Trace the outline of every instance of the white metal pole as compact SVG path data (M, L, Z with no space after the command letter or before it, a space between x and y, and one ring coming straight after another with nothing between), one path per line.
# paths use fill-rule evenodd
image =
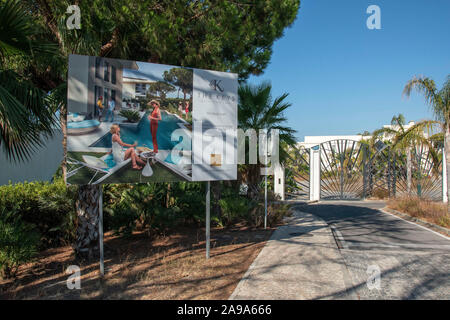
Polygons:
M100 273L102 277L104 274L104 256L103 235L103 187L101 184L99 188L100 189L99 194L99 227L98 225L99 231L99 240L100 260Z
M266 139L265 158L265 198L265 215L264 224L264 228L267 229L267 215L268 211L267 202L267 176L268 170L267 172L268 160L268 131L266 131Z
M210 257L210 181L207 182L206 199L206 259L209 259Z

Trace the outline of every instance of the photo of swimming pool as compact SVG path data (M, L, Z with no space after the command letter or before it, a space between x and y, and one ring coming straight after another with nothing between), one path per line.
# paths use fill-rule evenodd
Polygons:
M224 145L208 138L203 148L203 127L194 126L194 119L201 119L210 128L219 127L234 128L237 122L237 93L238 75L225 72L198 69L136 61L77 55L70 55L69 64L70 78L68 82L67 150L66 161L69 165L66 182L70 184L136 183L182 181L211 181L236 179L237 165L228 165L223 162L221 149ZM208 162L203 165L193 164L196 151L203 160L203 152ZM197 127L202 134L196 138L198 147L194 153L193 132ZM150 114L152 119L161 116L156 128L151 126ZM120 136L117 149L112 139L117 132ZM212 82L225 88L211 88ZM123 144L136 146L130 149ZM218 108L224 112L217 113ZM113 81L112 75L118 81ZM199 117L194 117L196 111ZM222 93L216 95L217 90Z
M120 135L122 141L128 144L133 144L135 141L140 146L148 147L153 149L152 136L150 130L150 122L148 118L148 112L147 112L136 127L131 127L124 125L120 125L121 130ZM173 131L180 128L179 124L184 123L174 115L165 112L161 112L161 120L158 125L157 136L158 148L161 150L172 150L183 138L178 141L171 141L171 136ZM112 148L112 137L111 133L108 133L91 145L90 147L95 147Z

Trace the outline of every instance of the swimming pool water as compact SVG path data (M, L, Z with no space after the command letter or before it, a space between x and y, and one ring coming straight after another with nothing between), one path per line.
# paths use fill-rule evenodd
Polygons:
M120 134L122 141L128 144L133 144L136 140L139 146L146 146L153 149L152 136L150 130L150 122L148 119L148 113L146 113L139 123L137 127L120 126L121 130ZM161 112L162 121L159 121L157 133L158 148L162 150L172 150L180 141L171 141L171 135L174 130L179 129L178 123L183 123L175 116L165 112ZM108 133L90 146L95 147L112 148L112 137L111 133Z

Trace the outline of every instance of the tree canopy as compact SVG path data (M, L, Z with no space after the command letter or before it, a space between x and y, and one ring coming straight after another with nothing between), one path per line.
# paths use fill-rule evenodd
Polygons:
M0 2L0 145L9 159L20 160L28 159L33 151L43 144L42 138L51 136L53 132L52 128L57 124L54 114L55 111L51 95L38 88L25 76L16 67L26 65L26 61L33 60L36 56L49 57L57 47L45 41L36 34L31 16L23 11L23 9L18 1Z
M175 87L168 83L161 81L156 81L158 82L151 83L149 86L148 90L150 94L158 95L161 99L165 99L167 94L167 93L172 92L176 90Z
M164 71L164 79L167 81L180 88L183 93L185 100L187 94L191 94L193 89L193 72L191 69L179 68L173 68L168 71Z
M67 66L64 62L68 53L95 55L150 62L235 72L243 81L251 74L257 75L262 73L270 61L274 41L282 36L284 29L294 23L300 4L300 0L272 0L248 2L234 1L188 1L176 0L172 1L154 0L133 1L127 0L106 0L78 1L81 13L81 30L70 30L66 28L65 21L71 15L66 13L68 2L64 0L49 1L43 0L22 0L22 4L31 12L42 33L47 35L48 39L59 45L63 59L54 59L47 68L32 68L32 73L35 79L49 90L63 81Z

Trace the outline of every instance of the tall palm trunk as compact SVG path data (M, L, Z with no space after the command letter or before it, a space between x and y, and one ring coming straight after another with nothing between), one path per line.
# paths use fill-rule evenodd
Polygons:
M99 205L100 185L83 185L78 187L78 198L76 202L76 209L78 217L76 235L76 242L74 246L74 249L77 256L91 259L96 248L97 248L98 242Z
M450 156L450 123L445 126L445 127L444 148L446 164L446 170L447 188L446 193L447 191L447 198L450 194L450 190L449 192L450 184ZM447 211L450 215L450 201L447 201Z
M407 150L407 191L408 195L411 195L412 177L412 166L411 151L411 147L408 147Z
M260 189L261 175L260 170L261 166L257 164L250 164L247 176L247 187L248 185L247 193L247 197L251 199L255 199L255 200L259 199L260 193Z
M213 204L213 213L217 216L220 221L221 218L221 213L222 213L220 204L219 202L221 198L221 181L214 181L211 183L211 187L214 201Z
M63 160L61 165L62 169L62 174L64 181L65 182L66 182L67 172L67 162L66 164L67 146L67 108L65 104L61 104L60 109L60 125L62 130L63 136L62 144L63 146Z

